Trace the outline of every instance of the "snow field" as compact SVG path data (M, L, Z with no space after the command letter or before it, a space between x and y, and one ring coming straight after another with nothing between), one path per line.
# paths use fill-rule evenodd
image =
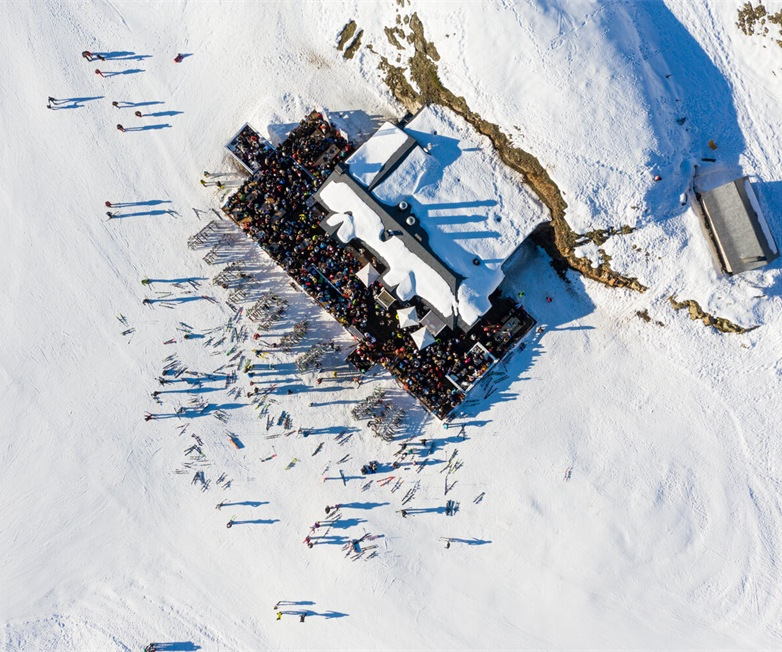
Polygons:
M191 210L218 207L221 196L197 184L202 170L224 170L222 144L244 121L282 131L314 106L364 128L400 113L378 80L375 57L364 48L347 64L333 48L337 32L353 16L379 52L396 8L363 3L296 6L223 3L10 4L0 30L2 169L0 360L2 515L0 530L2 646L12 650L137 650L153 639L205 649L778 648L780 639L778 390L781 376L779 264L735 279L716 276L692 211L677 206L690 163L713 131L728 164L758 175L770 228L779 237L778 97L772 52L734 30L731 3L581 4L414 4L441 56L441 79L486 118L519 130L518 142L539 157L565 192L570 223L580 231L626 221L638 230L605 243L613 265L651 286L644 296L608 289L569 275L570 283L560 281L542 254L530 249L506 275L545 330L507 362L507 372L479 389L459 418L469 439L461 442L409 402L408 424L421 423L420 436L442 440L435 459L446 460L455 448L462 466L447 497L461 503L457 515L398 515L402 490L322 479L323 467L349 453L345 474L371 459L388 460L394 448L361 430L342 447L329 434L269 439L251 407L232 408L226 426L210 416L191 420L203 440L212 482L224 469L233 487L202 492L177 470L192 439L177 434L178 418L144 422L164 357L175 351L191 367L207 372L225 360L194 339L164 346L181 320L200 330L224 324L232 314L223 306L195 300L172 309L143 307L141 278L210 278L218 270L186 247L187 238L207 223ZM281 367L273 377L296 393L279 395L276 409L292 412L295 427L340 430L353 425L349 408L388 378L330 393ZM378 558L352 562L334 545L302 546L308 527L335 503L373 503L343 510L344 519L359 519L344 534L384 533ZM739 336L723 336L670 310L666 297L673 292L758 330ZM259 276L313 320L311 341L336 333L336 326L264 265ZM84 49L151 55L100 67L144 71L102 79L78 55ZM143 112L184 111L144 122L172 127L120 134L114 124L136 125L131 110L116 111L111 99L152 102ZM105 221L103 201L171 201L150 208L178 211ZM422 471L415 507L442 506L444 475L435 467ZM313 602L305 625L291 616L276 623L272 607L279 599ZM683 91L696 134L670 124L678 89ZM46 96L96 98L73 110L47 111ZM488 541L444 549L440 536ZM214 510L221 498L264 503ZM634 313L644 307L666 327L644 323ZM225 429L238 433L246 447L238 451L226 441ZM120 312L136 330L131 340L121 335ZM224 528L232 514L239 520L280 520ZM190 400L166 395L166 411ZM205 401L232 403L219 388ZM227 297L204 280L202 294ZM658 79L668 66L677 87ZM710 114L713 95L726 113ZM176 49L194 55L174 65ZM650 165L665 178L654 186Z

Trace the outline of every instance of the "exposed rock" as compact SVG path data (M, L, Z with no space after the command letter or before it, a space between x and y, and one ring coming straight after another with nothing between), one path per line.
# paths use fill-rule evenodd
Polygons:
M676 301L676 295L670 295L669 300L674 309L678 311L687 308L691 320L701 320L705 325L710 326L724 333L747 333L759 327L755 326L749 328L745 328L725 318L717 317L706 312L701 308L697 301L693 300Z

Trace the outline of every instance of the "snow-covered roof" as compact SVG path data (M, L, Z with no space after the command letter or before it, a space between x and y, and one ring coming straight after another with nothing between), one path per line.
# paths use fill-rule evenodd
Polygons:
M330 227L337 227L336 235L345 244L355 238L360 240L370 249L383 259L389 267L383 276L383 282L390 287L395 287L395 294L403 301L407 301L418 295L446 317L456 314L457 302L449 284L431 265L409 247L401 237L382 238L386 226L377 211L346 181L332 179L319 190L319 197L333 213L326 221Z
M403 148L410 140L408 135L396 126L389 122L384 122L371 138L364 143L347 161L352 176L364 186L370 186L376 177L397 151Z
M488 139L478 133L464 120L448 109L437 106L426 106L404 129L422 146L415 148L373 188L372 192L381 202L391 205L406 201L428 235L429 247L443 262L464 279L459 286L457 297L459 316L468 324L472 324L490 308L489 297L503 280L502 265L536 226L549 219L545 208L524 184L520 176L502 163ZM481 261L480 266L473 263L475 257Z
M403 302L416 294L430 304L452 327L457 319L469 327L491 308L490 297L504 278L501 266L535 227L549 218L544 207L523 184L522 178L501 162L488 139L451 111L441 107L427 106L402 130L387 123L348 160L349 175L337 169L317 194L324 205L335 214L325 222L328 232L335 232L342 241L359 238L390 267L382 279L390 288L398 284L396 294ZM408 204L409 215L398 208L402 201ZM396 234L389 239L380 238L385 230Z

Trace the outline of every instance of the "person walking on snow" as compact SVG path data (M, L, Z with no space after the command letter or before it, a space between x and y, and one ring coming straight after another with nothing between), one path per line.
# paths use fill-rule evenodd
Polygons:
M140 110L139 112L138 110L136 111L135 112L135 116L139 117L143 117L143 115Z
M125 128L121 124L117 124L117 129L122 132L125 132Z

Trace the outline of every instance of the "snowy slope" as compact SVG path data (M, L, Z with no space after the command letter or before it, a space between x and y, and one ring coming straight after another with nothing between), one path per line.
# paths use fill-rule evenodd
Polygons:
M758 176L758 194L778 243L782 237L782 155L774 143L782 125L779 53L735 29L735 3L498 2L485 3L339 4L42 2L7 4L0 28L0 136L4 144L0 175L0 412L1 422L0 617L4 650L138 650L152 640L170 643L169 649L778 648L782 643L780 452L781 263L737 278L721 278L713 268L694 213L678 202L709 139L714 139L724 168ZM432 421L405 396L410 432L438 442L431 467L400 472L402 489L322 478L354 476L369 459L389 461L394 450L349 416L351 407L378 386L394 387L384 375L361 386L299 377L283 354L263 374L280 388L272 412L288 411L312 435L266 439L265 422L217 383L162 395L163 408L150 398L165 357L173 353L190 368L210 372L229 357L176 330L181 321L200 332L227 323L226 293L207 281L220 269L186 247L187 238L205 225L221 196L197 183L202 170L228 171L221 145L246 121L280 135L313 107L326 110L353 134L402 114L381 84L376 57L365 48L349 63L333 47L344 22L354 17L376 50L394 54L381 29L414 9L438 46L442 81L537 156L566 194L568 219L577 231L627 223L637 230L604 244L613 264L651 287L644 295L611 290L571 275L568 285L557 278L541 253L531 250L506 272L545 331L507 362L507 376L479 388L452 430ZM177 431L183 419L142 420L145 411L171 413L197 396L225 408L226 425L208 415L189 420L204 443L210 489L203 492L180 470L193 440ZM328 504L343 503L343 535L381 534L375 559L351 561L336 544L307 548L301 541ZM268 337L279 338L295 317L313 320L307 346L341 331L292 289L268 261L256 257L260 283L291 300L291 317ZM741 336L724 336L671 311L666 298L672 292L757 330ZM444 506L442 467L456 449L463 466L448 479L461 510L451 518L436 512L400 517L401 498L420 479L412 506L426 509ZM299 601L311 614L303 625L290 613L277 623L272 606L279 600ZM137 214L106 222L104 200L151 203L121 210ZM194 295L163 281L143 287L143 279L205 279ZM131 53L112 61L88 63L79 56L84 50ZM47 111L46 96L84 98L72 109ZM182 300L174 309L142 302L171 290ZM143 103L144 119L110 106L111 99ZM169 126L120 134L115 124ZM333 437L351 427L357 430L344 446ZM245 448L233 448L224 431L237 432ZM221 471L233 480L227 492L215 484ZM443 548L442 536L472 541ZM642 308L665 327L637 319ZM120 313L136 331L123 337ZM244 504L214 510L221 499ZM93 69L126 73L100 78ZM193 55L175 65L176 51Z

